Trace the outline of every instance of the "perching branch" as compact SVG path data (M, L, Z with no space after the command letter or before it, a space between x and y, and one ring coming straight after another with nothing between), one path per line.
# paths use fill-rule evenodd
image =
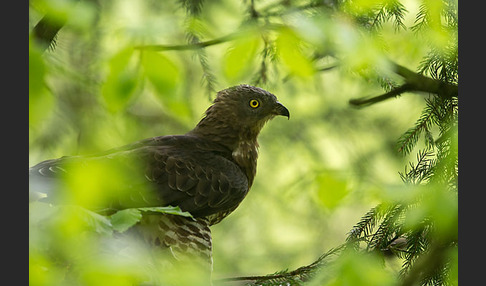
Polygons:
M394 72L404 78L405 82L404 84L384 94L378 96L353 99L349 101L350 104L356 106L367 106L399 95L405 92L424 92L434 94L444 98L458 97L458 86L435 79L430 78L412 71L402 66L392 62Z

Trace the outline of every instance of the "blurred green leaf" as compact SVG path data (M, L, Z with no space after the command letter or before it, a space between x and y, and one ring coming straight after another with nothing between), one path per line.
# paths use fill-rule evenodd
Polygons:
M46 71L46 67L44 60L40 51L30 39L29 42L29 125L36 125L51 114L54 103L54 99L48 89L45 82Z
M162 99L167 98L170 100L174 97L177 85L180 80L180 72L178 67L170 60L166 56L161 53L150 51L144 51L142 55L142 64L146 75L149 81L152 83Z
M452 248L454 249L450 249L448 254L450 259L449 266L450 269L449 274L447 281L450 285L457 286L458 284L458 248Z
M257 52L261 45L261 40L260 36L253 31L252 33L247 33L247 36L240 38L234 42L232 46L223 58L223 68L224 74L229 80L234 81L238 81L244 78L250 72L254 70L255 56Z
M181 72L178 66L170 59L161 53L150 51L144 51L142 55L142 65L145 72L145 75L149 81L155 88L157 97L167 108L168 106L170 112L177 115L179 119L186 119L190 118L191 113L186 99L181 96L177 91L177 88L181 80Z
M37 225L41 224L43 220L51 218L58 210L58 208L51 205L47 203L34 201L35 202L29 203L29 224L33 225Z
M333 209L339 205L344 198L350 191L347 181L341 178L334 174L330 173L322 173L317 176L316 181L318 185L317 196L319 203L325 207L329 209Z
M355 0L353 1L348 1L344 2L343 9L352 13L363 14L370 13L372 10L385 4L391 2L390 0Z
M57 285L62 285L63 280L66 274L67 268L56 267L52 261L45 255L36 251L29 250L29 285L32 286Z
M69 221L74 222L78 221L83 224L88 228L100 234L107 235L112 235L112 226L110 220L106 217L98 214L94 212L81 207L73 206L65 206L67 207L62 207L61 211L65 212L66 217L70 217Z
M306 78L314 75L315 71L312 63L308 57L303 53L302 49L302 45L303 41L297 34L297 33L289 28L281 28L278 38L276 42L279 55L283 63L288 69L290 73L295 75L301 78Z
M144 285L140 283L140 277L137 277L136 273L130 273L130 269L123 269L115 267L108 267L108 261L100 267L92 267L87 269L83 269L83 271L80 280L84 283L81 285L90 285L95 286L99 285L114 286L121 286Z
M138 74L138 68L131 65L133 50L132 48L124 48L117 53L108 61L109 71L105 83L103 84L101 92L106 104L107 109L112 112L116 112L126 107L133 96L139 79Z
M136 181L140 178L124 165L127 162L116 160L99 161L101 160L87 160L83 162L85 164L76 164L63 166L69 171L69 176L65 176L64 181L64 186L69 190L64 195L63 201L90 208L94 208L106 205L114 199L122 202L129 199L129 192L126 187L127 181ZM126 164L135 165L139 162L134 160L131 160ZM85 178L91 178L87 181Z
M30 4L42 11L49 16L49 21L58 24L63 24L68 20L70 15L75 7L78 1L64 0L31 0Z
M349 250L343 253L337 260L337 273L334 273L335 277L329 283L325 283L322 285L343 286L351 285L370 286L384 286L395 285L396 280L392 274L392 273L385 269L384 266L383 259L374 253L359 253Z

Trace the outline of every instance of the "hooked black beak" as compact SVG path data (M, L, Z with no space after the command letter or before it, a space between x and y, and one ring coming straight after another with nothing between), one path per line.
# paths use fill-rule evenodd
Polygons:
M290 114L288 109L283 105L279 102L278 101L274 110L276 115L286 116L289 120L290 118Z

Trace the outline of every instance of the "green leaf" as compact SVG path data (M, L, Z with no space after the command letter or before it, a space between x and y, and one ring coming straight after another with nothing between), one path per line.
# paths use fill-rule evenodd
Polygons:
M141 211L137 209L133 208L129 209L127 209L119 211L112 215L111 216L110 218L113 229L119 232L123 232L138 222L139 222L142 217Z
M163 54L151 51L145 51L142 56L142 65L145 71L145 75L149 81L154 87L156 91L157 98L159 98L163 105L167 107L171 113L176 114L178 118L189 120L191 115L191 112L186 99L177 93L177 87L181 80L181 74L178 66L175 64L167 57Z
M260 46L261 38L253 33L247 37L243 37L234 42L234 44L230 50L225 54L223 61L223 71L225 76L229 79L235 81L241 80L243 78L254 70L254 61L257 51Z
M125 48L120 51L109 60L109 72L105 82L102 87L101 92L106 104L107 109L112 112L116 112L124 108L132 98L135 92L138 80L138 69L132 66L131 63L133 52L133 48Z
M146 75L148 79L154 86L158 93L164 97L169 99L174 96L176 89L177 85L180 80L180 72L178 67L170 60L163 54L151 51L144 51L142 57L142 64Z

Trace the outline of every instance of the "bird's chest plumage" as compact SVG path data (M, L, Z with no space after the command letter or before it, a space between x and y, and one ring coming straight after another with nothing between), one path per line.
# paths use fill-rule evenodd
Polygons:
M253 180L256 174L256 167L258 155L258 143L255 141L240 141L236 148L232 153L233 160L234 160L246 175L248 179L248 184L250 189L253 182Z

